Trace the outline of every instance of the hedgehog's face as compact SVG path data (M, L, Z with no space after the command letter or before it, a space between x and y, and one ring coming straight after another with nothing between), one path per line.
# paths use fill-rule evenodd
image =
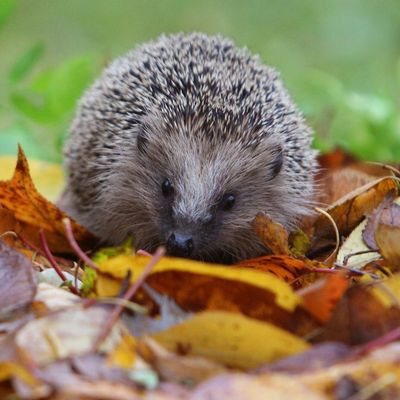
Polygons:
M153 132L143 142L138 141L139 157L143 171L148 171L141 179L140 186L145 187L148 194L143 200L143 209L151 209L148 224L152 226L152 235L137 237L137 245L153 251L155 244L164 244L167 248L168 254L198 259L229 262L248 257L260 255L265 250L251 228L251 223L257 212L266 211L279 221L284 222L280 216L279 179L283 162L283 154L280 144L271 141L266 147L246 148L243 144L232 141L217 141L186 133L170 135L169 139L157 137Z

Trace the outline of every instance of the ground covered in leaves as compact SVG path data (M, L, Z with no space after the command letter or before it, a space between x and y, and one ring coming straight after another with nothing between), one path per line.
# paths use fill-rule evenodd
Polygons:
M396 166L357 162L339 151L321 157L320 196L315 216L304 222L301 230L290 234L266 215L258 214L252 227L271 250L271 254L230 266L215 265L166 257L162 248L153 255L134 250L129 242L118 248L99 248L96 238L68 217L38 192L31 180L27 161L21 149L13 178L0 184L0 397L38 399L225 399L390 399L400 398L400 228L399 173Z

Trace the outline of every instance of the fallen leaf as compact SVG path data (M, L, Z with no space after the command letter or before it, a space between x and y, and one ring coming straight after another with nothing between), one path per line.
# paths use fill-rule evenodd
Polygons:
M254 372L258 374L262 374L268 372L291 373L289 374L304 373L329 367L345 359L351 355L351 347L339 342L326 342L328 343L316 344L307 351L281 359L272 363L269 363L256 369Z
M31 304L36 292L36 281L33 269L30 261L24 256L4 243L0 239L0 321L10 317L11 314L18 310L22 310Z
M240 313L260 320L272 322L278 326L293 332L301 330L302 334L315 327L315 320L300 308L300 299L289 285L272 274L247 268L220 266L213 264L208 264L186 259L163 257L146 279L146 283L159 293L170 297L185 311L196 312L207 310L222 310ZM99 272L96 286L98 295L103 297L114 296L119 292L122 280L130 269L131 273L131 282L135 281L142 273L149 260L147 256L129 256L121 255L103 262L99 266ZM134 300L140 302L143 298L141 290ZM109 277L111 276L119 278L119 280Z
M396 226L384 224L379 224L375 234L375 239L377 243L380 253L393 269L399 270L400 266L400 226Z
M148 337L139 342L138 350L141 355L149 363L150 363L164 381L172 382L189 387L193 387L206 380L227 370L220 364L207 358L184 355L184 356L168 351L154 340Z
M38 192L33 183L30 176L28 163L21 148L19 149L17 165L12 179L8 181L0 181L0 206L11 212L16 220L21 222L21 228L25 228L26 224L34 228L29 230L29 239L38 246L40 242L38 237L40 228L46 231L50 248L55 252L71 252L70 247L65 237L65 229L62 219L67 216L53 204L48 201ZM85 248L90 248L97 240L94 236L81 226L75 222L71 221L75 239ZM26 230L22 229L23 235Z
M288 255L289 253L288 237L289 237L287 230L280 224L272 220L269 216L259 212L252 222L252 226L258 236L266 247L271 250L272 254L279 254Z
M349 285L349 280L341 274L334 274L319 280L307 287L297 292L303 299L303 307L320 322L323 324L329 320L332 314L334 308L348 287Z
M285 256L274 255L270 256L263 256L258 258L242 261L235 265L245 268L253 268L262 271L271 273L284 280L287 282L291 282L293 280L306 273L309 273L312 268L304 261L290 256Z
M188 400L219 400L223 399L236 400L280 400L285 399L308 400L326 400L327 397L287 376L271 376L260 378L260 377L236 373L231 373L218 376L202 384L189 396Z
M400 325L400 307L386 304L376 295L371 287L355 286L348 289L337 304L332 314L331 318L325 326L323 331L317 339L318 342L325 341L339 341L353 345L361 344L379 337Z
M363 237L367 223L367 219L364 219L350 234L339 249L335 263L339 265L343 265L354 270L361 270L365 266L373 261L381 258L381 256L378 252L370 250L370 248L364 243Z
M309 346L306 342L292 334L271 324L252 319L242 315L220 311L206 311L197 314L183 322L163 331L150 336L169 350L186 354L202 356L232 367L245 368L253 368L269 361L273 361L306 350Z
M109 310L99 306L93 306L89 308L85 308L81 306L76 306L39 318L29 322L16 333L15 343L19 353L23 360L28 360L39 366L47 364L59 359L92 351L96 340L109 316ZM101 345L101 351L110 352L119 343L124 331L123 323L117 322L113 327L107 338Z
M377 251L378 247L375 240L375 232L380 222L385 223L393 225L400 225L400 205L393 203L395 196L395 192L389 192L382 201L372 214L368 219L368 222L363 232L363 239L366 245L372 250ZM397 218L397 224L394 222Z
M40 282L38 286L36 295L34 299L35 302L40 303L44 305L48 311L56 311L73 306L80 302L81 300L78 296L68 291L43 282Z
M348 235L361 221L365 215L370 215L373 211L381 202L388 192L397 191L397 182L391 177L377 179L349 193L326 209L335 222L341 235ZM324 237L334 236L335 234L331 221L325 215L320 215L317 219L314 226L314 236L315 240Z
M34 160L30 159L29 163L32 180L39 192L49 200L54 201L58 198L62 191L64 183L64 175L63 170L60 164L46 162L38 160ZM15 157L11 156L0 156L0 180L6 180L12 177L15 167Z

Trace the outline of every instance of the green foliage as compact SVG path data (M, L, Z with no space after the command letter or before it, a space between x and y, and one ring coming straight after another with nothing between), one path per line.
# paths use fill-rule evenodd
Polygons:
M299 101L303 106L304 112L316 130L315 146L323 151L332 150L335 146L340 146L362 159L390 161L400 161L400 116L396 107L396 103L394 98L355 92L347 89L338 79L323 72L314 70L305 76L300 90L302 94Z
M43 0L36 2L29 0L0 0L0 38L4 47L0 69L0 154L16 154L16 144L20 141L29 156L60 162L62 147L78 98L99 73L105 61L125 51L136 43L156 37L160 32L169 32L198 30L213 33L220 32L235 39L239 45L247 45L267 63L280 69L287 86L316 133L315 147L327 151L339 145L361 158L388 161L400 161L400 118L399 114L400 62L397 39L400 34L400 16L397 2L393 0L378 4L373 0L337 1L292 0L290 8L283 2L265 2L258 0L219 2L208 0L203 2L175 0L164 2L133 0L115 0L112 4L104 0L77 1ZM30 18L32 14L40 17L40 25L37 18Z
M16 5L16 0L1 0L0 3L0 29L1 29L14 10L14 9Z
M72 58L65 61L59 65L34 73L35 66L40 62L45 50L42 43L37 43L19 58L12 67L9 74L10 87L9 98L10 114L15 117L8 127L0 130L0 154L14 154L18 142L24 146L29 156L37 156L42 159L60 161L62 145L66 136L68 125L77 101L93 78L96 68L96 58L90 55L86 55ZM39 132L35 127L40 126Z
M44 47L43 43L36 43L25 53L17 61L12 68L9 74L10 83L15 84L21 81L24 77L28 75L43 55L44 51Z

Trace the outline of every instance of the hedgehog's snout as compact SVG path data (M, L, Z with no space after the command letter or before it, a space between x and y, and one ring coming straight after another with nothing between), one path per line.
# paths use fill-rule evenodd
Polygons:
M173 256L184 257L190 257L193 252L194 244L193 237L190 235L176 232L172 232L168 238L166 245L168 254Z

